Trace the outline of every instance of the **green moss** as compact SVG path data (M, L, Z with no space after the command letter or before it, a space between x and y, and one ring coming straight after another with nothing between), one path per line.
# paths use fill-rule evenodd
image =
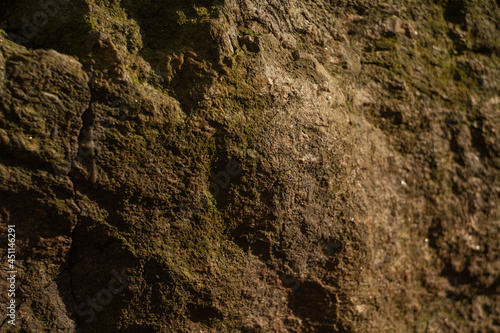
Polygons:
M257 35L257 33L251 29L244 26L242 26L238 28L238 32L240 36L251 35Z
M188 22L188 21L187 17L183 11L179 10L177 11L176 12L177 18L176 22L180 25L182 25Z
M87 39L88 33L95 28L95 24L90 17L86 17L75 25L65 34L61 38L60 46L62 51L69 54L80 54L81 47L82 47Z
M210 15L211 11L206 7L198 6L194 5L193 7L196 12L199 18L200 17L208 17Z
M374 43L374 50L391 50L395 49L397 42L397 37L393 36L394 37L390 37L382 38L378 40Z

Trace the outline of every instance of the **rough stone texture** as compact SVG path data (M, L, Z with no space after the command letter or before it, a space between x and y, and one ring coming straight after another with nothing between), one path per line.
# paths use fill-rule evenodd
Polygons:
M445 2L384 1L188 1L20 0L1 3L0 10L0 106L0 214L4 233L6 224L16 224L18 279L18 316L15 328L3 321L2 330L18 332L497 332L500 324L500 216L499 212L500 126L500 11L498 1L452 0ZM4 309L8 298L2 291L0 298ZM0 247L3 259L7 247Z

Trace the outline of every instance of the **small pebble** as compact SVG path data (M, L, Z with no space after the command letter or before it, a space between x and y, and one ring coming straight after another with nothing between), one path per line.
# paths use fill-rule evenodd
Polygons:
M9 145L10 141L10 139L6 131L2 129L0 129L0 143L4 144L5 145Z

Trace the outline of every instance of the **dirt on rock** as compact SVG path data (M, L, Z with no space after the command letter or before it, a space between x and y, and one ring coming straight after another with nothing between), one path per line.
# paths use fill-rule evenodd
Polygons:
M19 0L0 3L0 210L1 308L16 300L15 327L3 310L1 332L496 332L500 332L500 3L492 0L409 1L185 0L156 1L150 0ZM15 225L16 297L8 296L8 225Z

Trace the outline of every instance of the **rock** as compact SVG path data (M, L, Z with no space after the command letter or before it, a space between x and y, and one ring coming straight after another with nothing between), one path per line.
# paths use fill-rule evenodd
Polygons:
M384 31L386 34L391 35L403 34L406 32L405 31L402 26L402 22L400 18L396 16L393 15L386 20L383 25Z
M4 129L0 129L0 144L3 145L9 145L10 141L10 139L7 133Z
M255 160L257 158L258 154L254 149L247 149L247 157L251 160Z
M14 332L240 332L388 332L494 332L499 321L498 307L499 237L498 206L500 154L498 55L499 17L494 1L391 1L387 3L366 0L174 1L80 1L46 0L42 1L12 0L0 2L0 52L0 232L16 224L16 265L21 289ZM0 257L7 258L7 246L0 246ZM23 42L26 47L10 42L8 38ZM2 305L10 298L4 292ZM7 279L0 286L7 291Z
M297 42L293 35L289 34L283 34L281 37L281 45L285 48L295 50L297 47Z
M248 35L241 37L238 39L239 43L245 46L248 51L253 52L260 52L261 50L261 38L257 36L253 35Z

